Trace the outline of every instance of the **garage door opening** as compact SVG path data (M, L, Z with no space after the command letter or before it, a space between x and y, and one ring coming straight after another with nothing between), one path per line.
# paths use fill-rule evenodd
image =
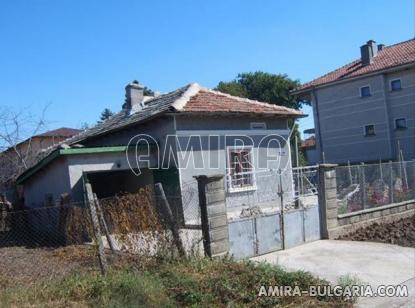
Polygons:
M88 180L92 187L93 191L99 199L112 197L118 194L129 193L137 193L139 189L151 184L152 188L154 184L153 173L151 169L141 169L141 173L138 177L130 170L105 171L93 172L86 174Z

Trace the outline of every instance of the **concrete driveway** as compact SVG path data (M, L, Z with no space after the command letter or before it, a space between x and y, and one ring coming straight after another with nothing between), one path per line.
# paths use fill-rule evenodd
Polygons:
M403 284L407 285L410 297L408 298L362 298L357 301L358 306L367 307L389 307L393 306L400 307L415 307L415 249L387 244L367 242L326 240L321 240L289 249L268 254L253 258L251 260L264 261L280 265L290 270L304 270L312 273L333 283L342 275L351 274L358 277L364 284L368 284L375 288L381 285L394 285Z

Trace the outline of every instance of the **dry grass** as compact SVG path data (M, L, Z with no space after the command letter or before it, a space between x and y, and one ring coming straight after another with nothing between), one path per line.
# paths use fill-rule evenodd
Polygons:
M310 285L328 284L326 282L304 272L287 272L281 268L265 264L260 264L249 262L237 262L230 259L212 260L204 258L191 260L178 260L171 262L149 262L146 268L137 267L132 259L130 264L125 264L121 267L113 267L105 277L101 276L97 271L77 271L60 278L39 282L33 285L17 288L8 287L0 292L0 304L4 307L18 307L22 306L41 307L151 307L260 307L270 306L293 307L348 307L352 305L341 298L315 297L258 297L260 285L277 285L298 286L302 289L306 289Z

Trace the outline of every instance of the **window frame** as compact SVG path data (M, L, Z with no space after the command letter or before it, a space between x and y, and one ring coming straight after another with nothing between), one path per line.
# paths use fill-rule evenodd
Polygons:
M407 122L407 121L406 117L401 117L399 118L395 118L394 121L395 126L395 130L404 130L408 129ZM404 120L405 122L405 127L398 127L397 125L397 121L400 120Z
M374 124L368 124L364 125L363 129L364 137L371 137L376 136L376 125ZM372 134L367 134L366 130L367 129L365 128L369 126L373 126L373 129L374 133Z
M253 146L251 145L245 145L241 146L227 146L226 149L227 161L226 176L228 180L227 183L228 183L227 187L229 193L248 191L257 190L255 173L254 160ZM243 186L244 187L233 186L231 170L231 152L238 150L249 150L250 162L252 166L251 170L252 174L252 176L251 185Z
M266 122L250 122L250 129L253 130L266 130L267 128ZM263 125L263 128L257 128L253 127L256 125Z
M390 86L389 88L391 92L399 91L402 90L402 82L400 78L398 78L390 80L389 84ZM400 81L399 82L400 87L396 89L393 89L392 84L392 83L396 81Z
M372 90L370 85L364 85L366 86L361 86L359 89L359 94L360 98L367 98L372 96ZM369 90L369 95L365 96L362 95L362 89L364 88L368 88Z

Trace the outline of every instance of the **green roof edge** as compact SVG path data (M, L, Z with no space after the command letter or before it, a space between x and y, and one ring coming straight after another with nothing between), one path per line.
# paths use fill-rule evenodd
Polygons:
M17 178L16 183L21 184L44 167L50 163L54 160L61 156L72 155L90 154L107 153L114 153L125 152L128 147L126 146L111 146L109 147L101 147L79 148L72 148L55 150L50 154L41 160L35 165L24 172ZM130 149L134 149L136 147L130 147Z

